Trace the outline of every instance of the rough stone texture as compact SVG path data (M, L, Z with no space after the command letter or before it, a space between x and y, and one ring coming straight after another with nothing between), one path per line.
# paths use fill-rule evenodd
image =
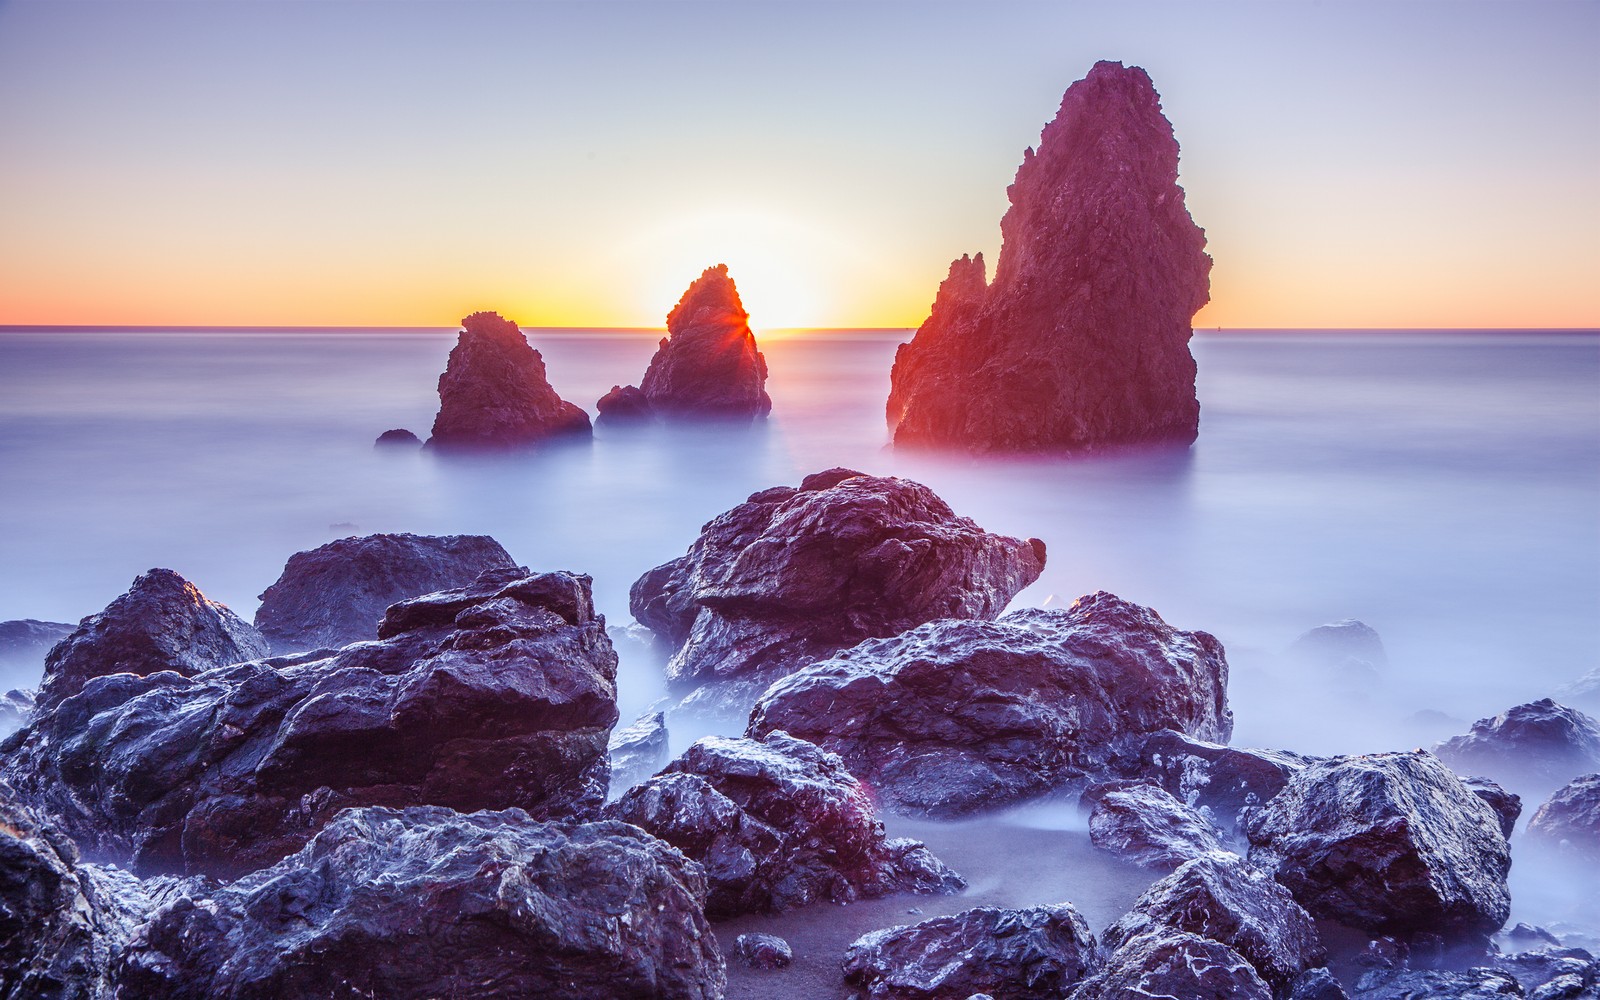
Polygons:
M128 673L142 676L167 671L187 676L216 667L268 655L268 645L259 633L225 606L207 599L195 586L169 569L152 569L136 578L130 588L98 614L85 618L71 634L51 649L45 660L45 676L37 700L41 712L78 693L90 679L106 675Z
M1528 996L1548 1000L1600 1000L1600 964L1584 949L1554 947L1493 958L1493 968L1514 977Z
M725 264L707 268L689 287L667 317L668 337L663 338L642 379L640 390L652 412L669 417L682 415L751 418L767 414L772 406L764 387L768 369L748 325L748 318Z
M1146 868L1169 871L1194 858L1223 849L1220 834L1210 822L1160 787L1142 782L1115 781L1092 786L1084 792L1083 804L1091 806L1089 825L1091 843L1096 847L1113 852Z
M1102 969L1069 994L1070 1000L1151 1000L1155 998L1182 998L1186 1000L1271 1000L1271 990L1245 958L1222 943L1169 927L1157 926L1124 942L1108 956Z
M1127 914L1104 932L1102 946L1111 951L1159 926L1184 931L1224 944L1244 957L1262 979L1279 992L1287 992L1302 974L1321 965L1327 957L1313 919L1274 878L1230 852L1219 851L1196 857L1147 889Z
M392 429L381 433L374 443L375 447L401 449L415 449L422 447L422 441L412 432L406 429Z
M994 618L1019 590L1036 580L1046 559L1043 542L990 534L969 519L957 516L931 489L907 480L869 476L842 468L807 476L799 488L777 487L762 491L708 523L686 555L647 572L632 587L629 604L634 616L676 650L667 667L668 678L683 683L753 679L756 695L773 678L827 657L866 638L893 635L937 618Z
M653 712L640 717L627 727L615 730L608 740L608 755L610 762L610 787L612 795L619 795L623 791L655 774L668 760L668 733L663 712Z
M994 808L1102 775L1119 742L1171 727L1207 740L1227 741L1233 722L1226 702L1227 664L1222 645L1210 634L1175 630L1151 610L1102 592L1079 599L1067 610L1022 609L994 621L936 621L892 638L868 641L780 681L767 691L751 714L750 735L782 729L838 752L890 810L909 814L951 817Z
M1454 737L1436 746L1434 752L1460 774L1486 775L1502 785L1531 794L1544 795L1582 774L1600 771L1600 724L1584 713L1545 699L1511 708L1502 714L1476 721L1467 734Z
M1418 752L1332 758L1310 764L1295 775L1275 798L1248 813L1243 823L1251 844L1250 860L1268 867L1310 913L1375 933L1401 936L1428 932L1471 945L1500 929L1510 911L1506 879L1510 864L1509 848L1494 810L1430 753Z
M0 671L21 673L39 670L49 649L74 631L76 627L71 624L26 619L0 622Z
M1225 833L1235 832L1241 810L1261 804L1280 792L1290 777L1313 759L1290 751L1235 748L1201 740L1173 730L1164 730L1147 737L1140 746L1137 759L1120 768L1131 777L1154 781L1179 800L1209 816Z
M410 534L377 534L340 539L290 557L279 579L259 595L262 602L255 615L255 624L277 654L338 647L377 638L378 623L390 605L431 592L468 586L484 571L516 568L516 563L496 540L482 535L425 536Z
M654 415L649 402L642 390L633 385L623 386L614 385L608 392L597 401L598 421L606 424L615 423L640 422L648 420Z
M761 933L747 933L738 935L735 941L734 952L739 959L751 968L768 970L786 967L792 962L793 952L787 941L774 935Z
M298 848L345 806L436 804L464 810L516 807L554 818L592 810L604 799L606 737L615 722L615 654L591 603L588 577L557 573L522 578L515 570L487 574L470 588L433 594L391 607L380 630L381 642L356 644L323 659L317 654L243 663L186 677L170 672L97 678L1 745L0 763L19 792L53 812L86 852L132 865L140 872L179 872L231 877L275 862Z
M671 843L705 867L710 886L705 912L718 919L750 912L775 912L821 900L843 902L901 892L945 893L962 890L966 882L939 862L921 843L905 839L887 840L866 791L836 756L783 733L774 733L761 741L711 736L697 741L658 775L637 786L606 808L607 817L632 823Z
M592 431L587 413L561 398L550 385L541 353L531 347L516 324L491 312L476 312L463 319L461 333L438 383L441 404L427 445L432 448L501 448L533 444L554 437L573 435L586 436Z
M1463 778L1463 783L1490 806L1499 820L1503 835L1509 840L1515 827L1515 823L1522 813L1522 801L1520 796L1507 791L1495 782L1487 778L1473 776Z
M1095 941L1085 920L1069 903L1020 909L980 907L910 925L869 932L849 946L844 957L844 981L854 989L853 996L875 1000L944 1000L984 993L997 1000L1061 996L1094 967L1096 958Z
M886 414L897 445L951 446L978 451L1084 450L1115 444L1159 441L1192 442L1198 430L1195 365L1188 349L1193 314L1209 300L1210 258L1204 253L1205 235L1190 219L1177 179L1178 146L1146 72L1102 61L1066 92L1056 119L1044 128L1037 155L1029 149L1008 193L1011 204L1001 223L1004 244L993 283L986 286L983 257L955 261L924 324L896 356Z
M1335 977L1325 967L1306 971L1294 982L1288 995L1288 1000L1348 1000L1348 995Z
M1351 1000L1492 1000L1505 997L1525 997L1519 982L1512 975L1490 968L1472 968L1464 971L1422 970L1372 970L1358 979Z
M1525 836L1529 841L1571 857L1600 862L1600 774L1589 774L1577 778L1559 790L1538 809L1527 825Z
M13 689L0 695L0 739L25 725L31 718L37 702L36 693L30 689Z
M441 807L367 808L344 811L298 853L219 890L201 903L183 899L160 910L134 941L119 970L128 995L166 1000L268 1000L285 997L664 998L721 998L726 967L701 909L705 879L679 852L623 823L537 823L520 810L463 815Z

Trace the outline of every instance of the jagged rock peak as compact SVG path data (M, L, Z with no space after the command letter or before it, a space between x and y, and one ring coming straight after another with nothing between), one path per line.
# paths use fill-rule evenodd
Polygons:
M549 383L542 357L529 343L515 323L492 312L479 311L463 318L461 334L438 384L441 404L428 445L437 448L503 447L532 444L548 438L570 434L587 435L591 429L587 413L561 398Z
M772 404L763 386L767 376L766 361L758 349L736 287L724 263L709 267L691 284L667 318L667 331L639 386L652 411L663 415L686 414L751 417L769 413Z

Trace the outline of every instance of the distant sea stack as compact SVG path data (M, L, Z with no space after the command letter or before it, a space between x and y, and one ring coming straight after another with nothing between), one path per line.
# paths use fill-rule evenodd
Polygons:
M638 419L652 415L754 419L771 411L771 401L764 388L767 372L764 356L759 351L736 287L724 263L708 268L691 284L667 318L668 337L662 339L639 387L616 387L598 402L599 414L608 421Z
M462 320L462 330L438 384L441 405L427 447L449 449L475 449L511 447L536 443L552 437L592 433L588 415L574 404L564 401L549 384L543 359L515 324L493 312L475 312Z
M993 283L987 283L982 255L954 261L927 318L911 342L898 348L886 416L897 445L956 448L977 452L1090 451L1110 445L1194 441L1199 426L1195 363L1188 349L1192 317L1209 299L1210 260L1177 181L1179 147L1146 71L1103 60L1067 90L1056 118L1044 128L1037 154L1029 148L1008 192L1011 205L1002 220L1003 247Z

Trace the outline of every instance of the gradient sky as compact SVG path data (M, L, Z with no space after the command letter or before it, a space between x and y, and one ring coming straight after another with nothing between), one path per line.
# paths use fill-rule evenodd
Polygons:
M1195 324L1232 327L1600 327L1600 2L1067 3L461 3L0 0L0 324L452 324L471 309L494 308L526 325L658 326L688 282L710 263L727 261L757 326L916 326L953 256L997 252L1006 185L1067 87L1102 57L1148 69L1182 146L1181 180L1215 261L1211 302Z

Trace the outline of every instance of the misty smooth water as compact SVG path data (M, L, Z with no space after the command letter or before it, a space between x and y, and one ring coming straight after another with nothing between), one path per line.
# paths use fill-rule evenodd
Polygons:
M454 331L16 332L0 333L0 617L72 621L99 610L148 567L169 566L248 618L290 554L354 532L488 533L530 567L591 573L598 605L613 625L628 623L627 588L644 570L684 552L703 523L755 491L837 465L920 480L987 529L1046 540L1046 572L1015 604L1059 604L1101 588L1155 608L1172 624L1220 636L1233 666L1234 742L1324 753L1406 749L1463 731L1472 720L1551 693L1600 663L1600 335L1384 333L1203 334L1195 338L1203 426L1193 449L1086 459L973 459L890 450L882 412L899 332L778 332L759 337L771 371L772 418L752 427L600 428L593 441L494 458L374 450L378 432L404 426L426 438ZM658 332L530 330L560 394L588 408L613 384L639 381ZM1380 632L1391 662L1377 684L1349 693L1317 689L1277 656L1305 629L1340 618L1361 618ZM625 644L620 708L625 722L663 693L659 665ZM36 683L37 676L4 676L0 687ZM695 733L674 732L675 750Z

